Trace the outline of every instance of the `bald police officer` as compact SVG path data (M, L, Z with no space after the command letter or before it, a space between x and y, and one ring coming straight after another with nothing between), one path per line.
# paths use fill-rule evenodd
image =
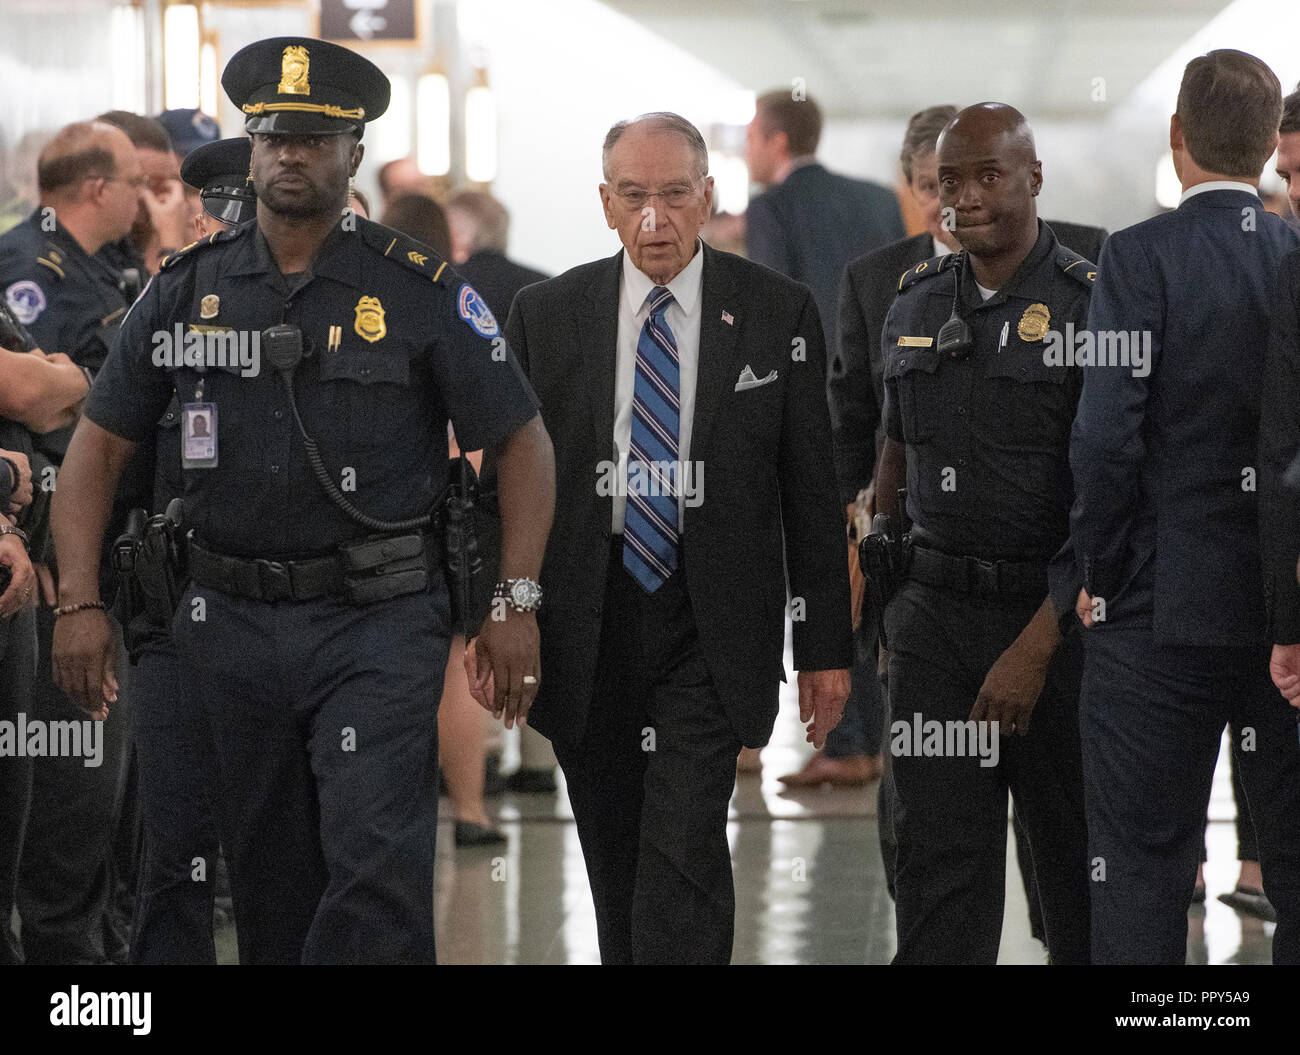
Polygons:
M230 856L241 962L431 962L435 958L431 903L436 802L427 790L436 755L436 706L449 647L450 611L437 540L425 520L445 486L447 418L468 446L496 451L503 533L501 567L512 597L481 630L477 649L490 665L494 706L511 717L529 704L539 682L535 584L553 507L554 461L533 395L484 303L429 248L342 210L362 153L361 133L388 105L389 83L376 66L346 49L308 38L275 38L251 44L231 58L222 85L247 116L258 214L253 222L210 238L170 258L128 319L72 444L54 511L56 544L63 567L57 644L60 681L89 713L102 712L115 691L104 620L90 599L110 483L135 443L150 435L175 389L181 400L180 442L192 578L171 627L186 686L201 700L214 726L220 763L223 841Z
M1080 369L1054 362L1052 339L1083 325L1095 267L1059 244L1034 207L1043 176L1029 127L1018 110L988 102L960 111L940 136L937 147L940 199L964 251L926 261L905 272L883 332L886 440L878 476L878 509L897 515L897 490L906 483L913 544L906 581L886 611L897 848L897 962L996 963L1003 918L1008 788L1029 837L1049 951L1055 963L1088 962L1088 888L1077 704L1082 662L1080 635L1069 618L1076 576L1067 558L1049 578L1049 564L1067 540L1072 493L1067 462L1069 431L1082 382Z

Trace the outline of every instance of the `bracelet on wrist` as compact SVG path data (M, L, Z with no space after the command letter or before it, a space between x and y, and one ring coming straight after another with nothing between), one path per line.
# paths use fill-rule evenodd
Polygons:
M16 527L2 521L0 521L0 538L4 535L13 535L18 538L23 545L25 550L30 550L30 539L26 532Z
M53 614L56 619L62 616L67 615L86 610L93 610L106 611L107 607L105 603L101 601L91 601L64 605L53 609Z

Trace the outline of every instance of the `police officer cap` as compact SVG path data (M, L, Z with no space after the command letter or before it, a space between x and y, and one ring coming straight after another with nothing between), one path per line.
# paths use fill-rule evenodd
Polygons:
M226 224L237 225L252 219L256 209L256 198L248 176L250 167L251 141L245 136L218 141L196 148L185 159L181 166L181 178L187 184L200 190L203 209L211 217Z
M329 135L353 131L360 137L365 123L382 115L388 107L391 87L387 77L373 62L342 46L306 37L275 37L255 42L238 51L225 67L221 83L232 102L246 115L245 130L251 134Z
M216 120L197 109L185 108L166 110L158 115L157 119L167 132L175 152L183 158L188 156L191 151L203 145L221 139L220 128Z

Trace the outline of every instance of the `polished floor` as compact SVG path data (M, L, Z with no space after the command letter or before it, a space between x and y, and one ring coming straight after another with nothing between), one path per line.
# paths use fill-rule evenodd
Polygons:
M792 684L786 687L774 740L764 751L762 775L741 775L732 799L728 831L735 871L737 911L734 963L888 964L895 950L893 907L884 883L877 842L876 787L785 793L777 777L798 767L812 749L804 743ZM504 846L458 850L453 846L449 804L443 802L434 900L440 963L599 963L594 916L579 844L562 785L556 795L506 795L489 800L489 809L509 841ZM1188 963L1269 963L1273 925L1244 918L1214 898L1232 889L1236 877L1234 811L1225 754L1215 781L1208 828L1207 905L1194 907L1189 915ZM1024 892L1013 857L1009 858L1006 911L999 963L1045 964L1045 951L1030 935ZM233 927L218 931L218 952L222 963L236 963Z

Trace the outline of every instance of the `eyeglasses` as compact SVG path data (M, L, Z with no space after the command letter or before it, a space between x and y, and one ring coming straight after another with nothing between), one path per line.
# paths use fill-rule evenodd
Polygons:
M653 193L638 189L616 191L615 195L630 209L639 210L655 198L660 198L668 208L679 208L688 204L695 194L695 188L679 186Z

